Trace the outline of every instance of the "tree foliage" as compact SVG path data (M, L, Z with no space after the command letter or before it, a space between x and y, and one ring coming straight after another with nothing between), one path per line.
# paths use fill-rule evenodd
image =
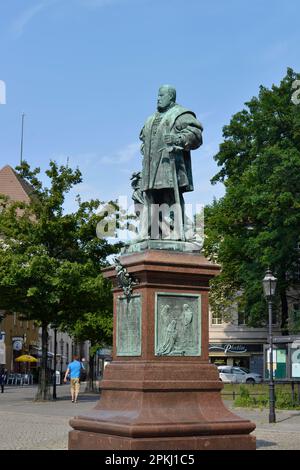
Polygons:
M298 247L300 228L300 107L292 102L293 82L300 77L292 69L288 69L287 74L278 86L274 85L269 89L261 86L258 96L245 103L246 108L234 115L229 124L222 129L224 139L215 158L221 170L212 179L212 183L223 182L226 190L225 196L206 208L206 237L205 248L206 254L220 263L222 267L221 275L213 281L212 292L215 309L225 309L234 297L234 293L239 293L239 300L245 311L249 325L256 326L260 325L265 321L266 310L261 283L266 269L269 265L278 278L278 306L281 312L281 325L283 332L286 331L288 310L287 291L295 281L299 266L299 253Z
M39 169L31 170L26 162L16 169L20 177L31 186L30 203L8 201L7 197L1 197L0 228L1 237L0 250L0 308L18 313L25 319L34 320L42 327L42 376L38 394L38 398L48 399L48 389L46 373L47 353L47 329L49 325L71 329L84 318L91 315L97 324L97 335L108 338L111 333L112 302L109 283L101 276L101 268L107 265L107 256L117 253L120 246L110 244L104 239L96 238L96 224L105 217L104 211L96 212L104 204L97 200L83 202L77 197L78 208L74 213L65 214L63 208L66 193L75 185L81 182L81 173L66 166L59 166L52 160L46 173L50 181L49 187L44 187L38 177ZM89 335L94 336L92 325L85 339Z

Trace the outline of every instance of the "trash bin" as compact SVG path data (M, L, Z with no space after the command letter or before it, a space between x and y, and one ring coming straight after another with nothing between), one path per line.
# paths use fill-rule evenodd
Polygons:
M56 371L56 385L60 385L61 383L61 375L59 371Z

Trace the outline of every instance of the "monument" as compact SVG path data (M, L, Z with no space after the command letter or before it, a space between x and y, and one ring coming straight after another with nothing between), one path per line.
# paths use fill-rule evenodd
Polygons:
M126 247L114 266L104 269L103 275L112 280L114 300L113 362L106 367L101 386L101 397L95 408L83 416L77 416L69 422L73 428L69 435L69 449L159 450L255 449L255 438L250 434L255 428L254 424L235 415L224 406L220 393L223 386L216 367L208 362L208 296L210 279L218 274L220 268L206 259L201 253L200 247L193 237L191 223L186 216L183 193L193 190L190 151L201 146L203 129L193 112L176 104L176 90L168 84L159 89L157 111L146 122L141 132L143 167L141 173L135 173L132 178L133 196L140 219L140 227L138 238Z

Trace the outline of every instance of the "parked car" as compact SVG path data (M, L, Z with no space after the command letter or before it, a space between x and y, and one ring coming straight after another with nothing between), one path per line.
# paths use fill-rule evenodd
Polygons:
M251 373L245 368L230 366L219 366L218 368L219 372L219 376L221 380L225 383L246 383L248 384L261 383L263 379L261 375L256 373Z

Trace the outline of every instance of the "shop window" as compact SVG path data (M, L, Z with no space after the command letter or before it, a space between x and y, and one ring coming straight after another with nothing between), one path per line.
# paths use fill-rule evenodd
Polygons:
M274 379L280 379L282 380L287 378L287 348L286 344L281 346L273 349L273 371ZM270 349L265 349L265 379L269 380L270 364Z
M291 377L294 378L299 379L300 377L300 348L299 346L297 347L291 347Z
M210 357L210 362L216 365L217 366L227 365L227 358L214 357Z

